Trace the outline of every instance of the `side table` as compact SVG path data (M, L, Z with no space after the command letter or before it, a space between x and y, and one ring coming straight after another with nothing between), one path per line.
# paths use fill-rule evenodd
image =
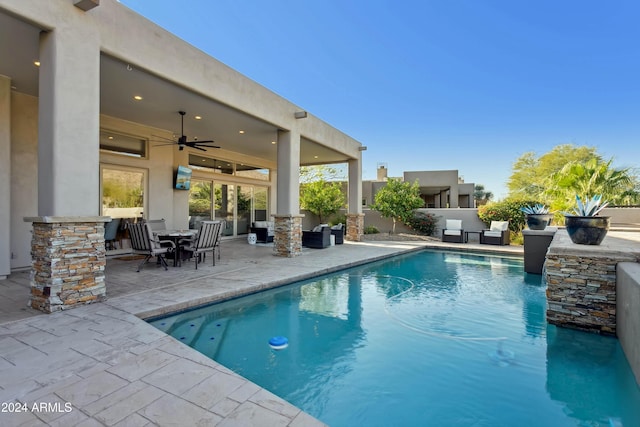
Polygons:
M478 236L478 244L480 241L480 236L482 232L480 231L465 231L465 243L468 243L469 239L469 234L477 234Z

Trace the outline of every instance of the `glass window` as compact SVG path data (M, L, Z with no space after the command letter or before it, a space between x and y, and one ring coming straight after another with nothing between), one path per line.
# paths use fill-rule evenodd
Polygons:
M189 154L189 165L197 169L199 168L207 170L211 172L224 174L231 175L233 174L233 163L228 161L211 158L192 154Z
M123 135L104 130L100 130L100 149L106 152L135 157L139 157L141 158L146 157L146 140L138 138Z
M189 165L196 169L206 170L210 172L230 175L234 175L262 181L269 181L270 177L268 168L264 168L242 164L235 163L228 161L202 156L195 154L189 154Z
M253 179L257 180L268 181L269 179L269 169L256 167L242 164L236 164L236 175L239 176Z
M212 182L192 179L189 196L189 229L199 229L201 221L212 219L213 205L214 200L212 191L213 187Z
M102 215L114 218L135 218L143 216L145 192L145 170L123 169L118 169L107 167L101 167L101 174L102 196Z

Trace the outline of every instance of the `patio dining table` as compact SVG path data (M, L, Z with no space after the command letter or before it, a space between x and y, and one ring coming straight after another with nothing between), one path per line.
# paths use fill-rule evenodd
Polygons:
M154 233L158 239L163 240L170 240L174 242L176 247L174 255L174 260L173 267L181 266L182 256L182 251L179 242L182 239L187 239L192 237L197 234L197 230L186 229L188 230L160 230Z

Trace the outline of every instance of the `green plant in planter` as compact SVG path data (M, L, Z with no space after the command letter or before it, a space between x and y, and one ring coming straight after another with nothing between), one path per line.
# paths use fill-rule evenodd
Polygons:
M577 205L571 213L564 212L566 229L572 241L577 244L598 245L602 242L608 231L610 223L610 217L603 217L597 216L609 203L602 201L602 195L595 195L590 200L585 197L584 201L576 194L576 201Z
M576 201L577 205L574 209L573 213L566 213L565 211L565 216L573 216L590 217L595 216L610 203L606 202L602 202L602 195L595 195L589 201L585 196L585 202L582 201L579 195L576 195Z
M520 210L525 213L526 217L527 224L530 230L544 230L550 223L554 215L550 213L549 208L542 204L536 204L521 207Z
M535 214L549 214L549 208L542 204L538 204L531 206L532 205L521 207L521 211L528 215Z

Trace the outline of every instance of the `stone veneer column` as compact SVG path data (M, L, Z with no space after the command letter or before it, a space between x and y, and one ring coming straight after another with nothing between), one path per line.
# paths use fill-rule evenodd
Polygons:
M67 309L80 305L101 301L106 297L105 277L106 255L104 236L104 223L110 221L110 217L46 217L25 218L24 220L33 223L31 283L31 296L29 304L32 308L48 313Z
M634 254L602 246L578 245L572 243L564 230L560 230L555 235L547 252L544 269L547 286L547 319L550 324L607 335L616 335L616 279L616 265L622 261L639 262Z
M274 251L276 255L286 257L295 257L301 254L302 250L302 219L305 215L273 215L274 219Z
M346 229L346 234L345 238L350 241L361 241L364 233L364 214L361 213L357 214L346 213L347 222Z

